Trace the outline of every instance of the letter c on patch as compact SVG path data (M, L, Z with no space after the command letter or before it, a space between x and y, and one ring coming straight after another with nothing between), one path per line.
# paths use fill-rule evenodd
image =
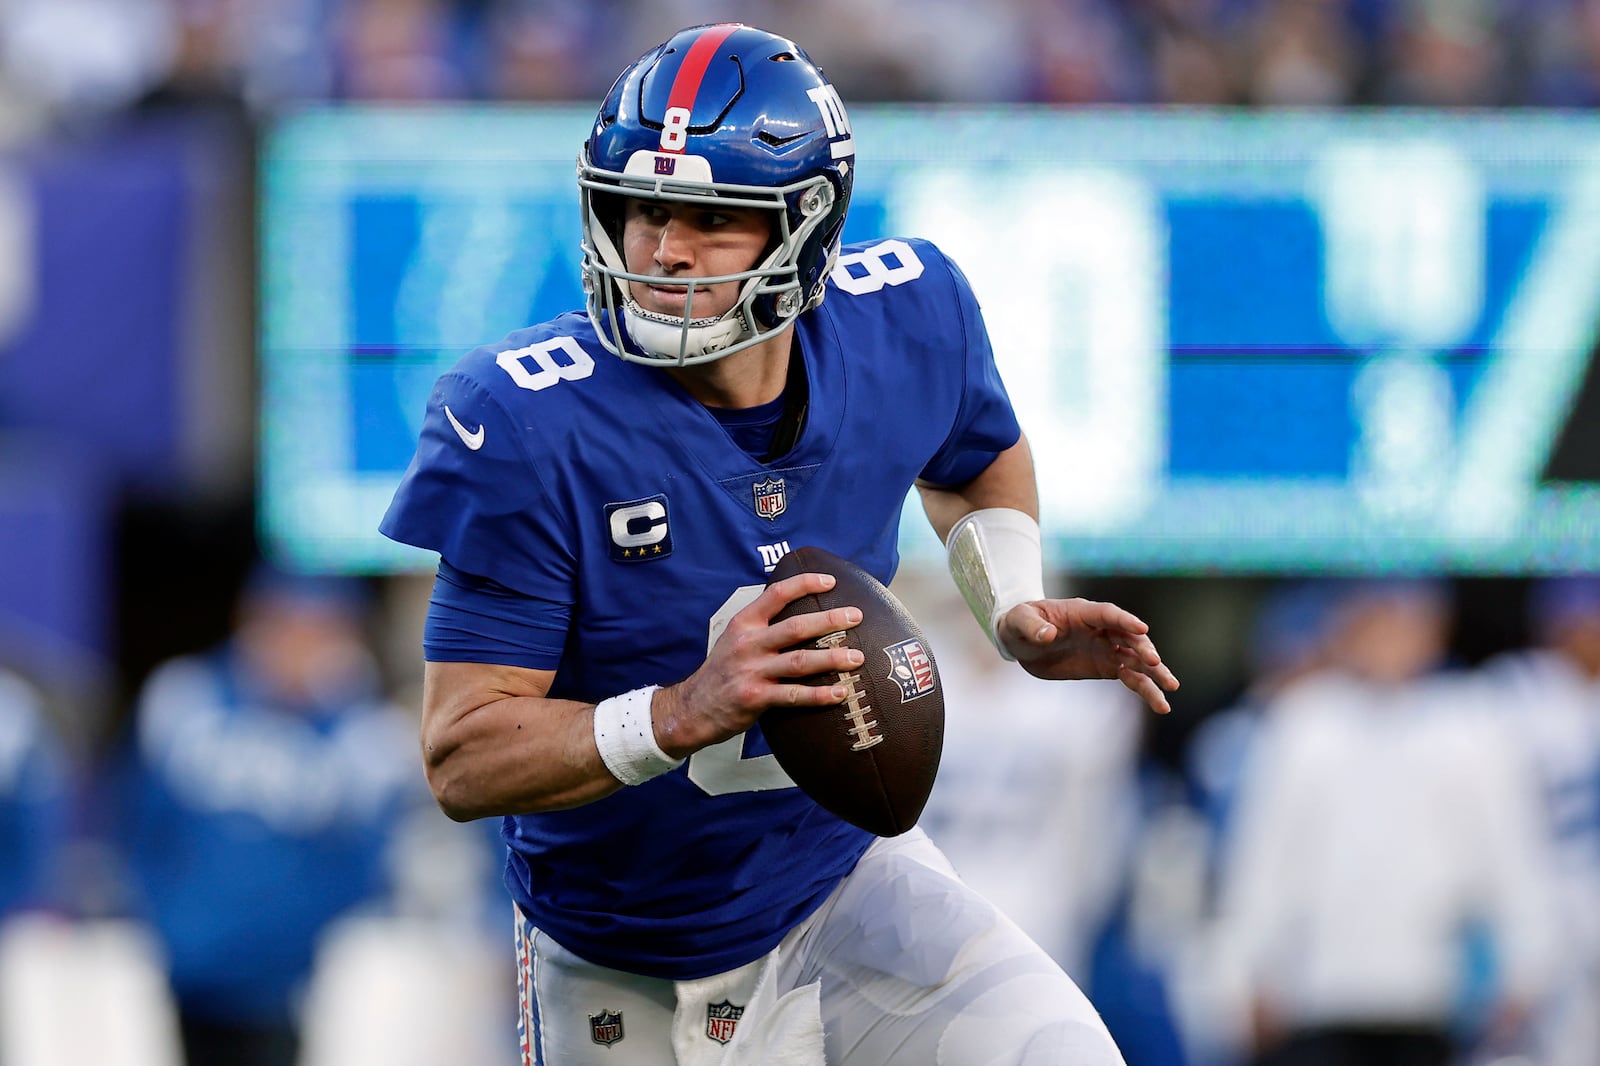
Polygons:
M651 500L639 504L619 508L610 515L610 531L614 543L621 547L640 547L658 543L666 538L667 529L665 504L658 500Z
M663 494L644 499L606 504L605 514L612 558L623 563L662 558L669 554L672 548L668 518L667 500Z

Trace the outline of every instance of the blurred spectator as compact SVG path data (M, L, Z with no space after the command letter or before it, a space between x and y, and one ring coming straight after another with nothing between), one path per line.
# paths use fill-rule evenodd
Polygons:
M850 0L808 0L803 4L770 2L762 18L745 15L737 5L727 5L716 17L747 21L805 41L807 49L847 99L889 101L918 100L941 97L935 84L939 78L937 58L925 55L910 40L921 20L920 13L907 17L896 3L864 4ZM689 5L704 13L724 6L702 2ZM996 77L1005 77L1009 70L994 71ZM678 26L692 24L694 18Z
M1487 1036L1501 1046L1513 1038L1541 989L1551 952L1545 856L1539 845L1535 788L1497 721L1479 711L1462 676L1440 670L1451 622L1451 603L1442 586L1428 582L1359 582L1344 595L1333 624L1335 665L1303 679L1278 696L1242 786L1222 901L1222 943L1242 965L1251 997L1253 1041L1260 1063L1368 1066L1375 1063L1447 1066L1462 1049L1454 1015L1471 974L1462 961L1476 934L1488 937L1496 964L1492 990L1481 1010Z
M1600 0L1536 0L1527 4L1527 13L1520 23L1527 46L1524 59L1528 84L1526 103L1544 106L1569 107L1592 107L1600 102Z
M1148 98L1150 90L1145 77L1146 72L1125 19L1119 13L1119 6L1099 0L1025 0L1024 4L1030 29L1024 38L1031 83L1027 97L1049 103L1088 104L1129 101Z
M1241 95L1236 48L1235 18L1224 0L1145 0L1139 5L1145 46L1157 101L1182 105L1222 105L1238 103Z
M468 45L453 5L444 0L346 0L335 19L338 44L337 77L341 97L374 101L417 101L459 99L470 96L468 78L469 64L461 50Z
M1379 103L1445 107L1482 107L1510 102L1516 97L1511 83L1506 39L1502 35L1497 0L1401 0L1390 20L1381 58L1383 72Z
M64 905L61 862L69 828L71 783L66 752L42 706L37 692L19 677L0 670L0 857L0 922L21 911L44 907L58 908Z
M163 73L139 96L138 103L143 107L164 106L202 107L241 111L244 103L244 74L242 57L236 45L236 34L242 29L244 0L170 0L170 58Z
M904 49L920 59L911 66L914 96L924 100L977 102L1004 101L1020 99L1028 88L1028 71L1017 58L1026 55L1029 32L1024 20L1024 4L1017 2L990 5L983 19L972 19L971 6L963 0L900 0L886 5L885 16L897 29L879 35L878 42L893 50Z
M190 1066L293 1066L298 1046L297 998L312 969L318 938L336 917L382 898L391 828L412 803L422 801L414 725L383 697L362 626L365 601L357 587L342 579L293 576L262 567L243 590L234 635L213 652L171 660L154 671L139 698L129 854L147 915L165 947Z
M9 0L0 6L0 135L36 110L64 118L109 113L148 95L241 95L259 114L283 104L312 100L585 100L605 91L598 78L681 26L734 19L801 36L847 97L865 101L1010 101L1284 106L1553 104L1582 107L1600 98L1600 2L1585 0L1003 0L982 10L954 3L745 0L594 0L581 6L544 0L47 0Z
M1244 96L1249 103L1266 106L1337 106L1352 102L1359 84L1359 54L1341 0L1266 0L1258 8L1248 36L1248 50L1243 73L1246 82Z
M1557 918L1564 932L1557 981L1537 1020L1540 1066L1578 1066L1600 1062L1600 576L1549 578L1533 584L1528 601L1530 630L1536 646L1503 654L1485 663L1484 674L1494 705L1529 758L1543 791L1543 811L1554 858Z
M511 101L565 101L580 98L586 84L587 68L595 62L596 44L603 32L599 21L607 5L594 3L581 6L544 0L525 0L497 4L485 15L484 32L488 55L488 96Z

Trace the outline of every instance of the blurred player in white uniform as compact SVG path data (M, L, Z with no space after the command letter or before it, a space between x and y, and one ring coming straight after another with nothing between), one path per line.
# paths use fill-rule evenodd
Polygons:
M1535 1024L1541 1066L1589 1066L1600 1061L1600 576L1545 578L1530 587L1527 618L1535 646L1492 658L1481 671L1490 699L1529 758L1539 782L1554 866L1556 907L1563 932L1558 974L1550 996L1542 1006Z
M1495 993L1481 1011L1489 1040L1514 1039L1545 984L1553 945L1534 787L1502 726L1487 711L1469 679L1442 668L1452 609L1446 590L1433 582L1359 582L1342 598L1331 629L1333 667L1301 679L1273 700L1238 796L1231 853L1223 874L1222 941L1244 968L1253 1002L1253 1040L1260 1063L1276 1066L1448 1066L1461 1051L1454 1017L1470 972L1463 967L1469 937L1480 927L1491 938L1498 965Z

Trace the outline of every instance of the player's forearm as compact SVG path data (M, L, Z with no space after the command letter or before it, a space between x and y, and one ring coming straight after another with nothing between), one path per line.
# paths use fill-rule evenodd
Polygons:
M942 541L946 539L954 526L966 513L983 508L1000 507L1015 508L1037 519L1039 508L1034 466L1026 435L1010 448L998 455L994 461L978 475L963 485L951 487L929 485L921 482L917 485L926 515Z
M452 819L463 821L484 817L570 808L600 799L621 787L602 762L593 737L593 706L571 701L529 697L508 697L478 706L423 724L423 754L427 779L440 808Z

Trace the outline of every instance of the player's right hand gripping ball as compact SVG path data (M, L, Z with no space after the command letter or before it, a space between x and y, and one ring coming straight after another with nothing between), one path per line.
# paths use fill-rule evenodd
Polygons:
M944 725L943 690L930 647L907 609L883 584L853 562L810 545L787 553L772 571L768 584L805 572L827 573L837 580L832 590L794 600L774 620L846 606L859 607L863 620L854 628L825 635L809 645L818 648L846 645L862 651L865 662L855 672L825 674L803 679L807 684L847 684L851 693L844 703L828 707L774 708L764 713L760 725L781 768L818 804L846 821L881 836L898 836L914 826L931 792L941 756Z

